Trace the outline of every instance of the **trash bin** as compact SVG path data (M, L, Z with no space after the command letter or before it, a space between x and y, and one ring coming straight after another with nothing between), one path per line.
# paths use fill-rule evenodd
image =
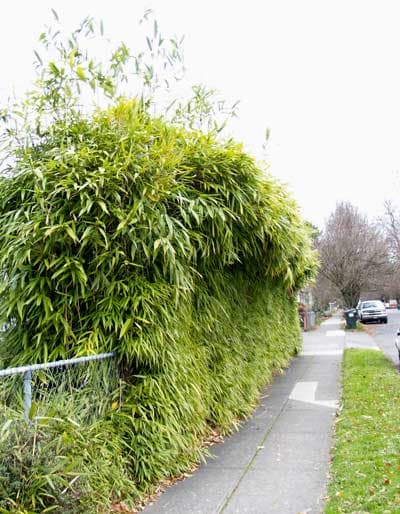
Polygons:
M349 309L344 312L345 316L346 324L346 328L351 329L355 329L357 326L357 313L356 309Z
M315 319L316 319L315 312L313 311L307 311L306 316L307 314L307 329L309 330L315 327L316 322Z

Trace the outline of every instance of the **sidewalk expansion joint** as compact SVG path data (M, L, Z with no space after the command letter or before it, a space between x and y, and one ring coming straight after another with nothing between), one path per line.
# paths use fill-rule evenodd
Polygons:
M246 466L239 478L236 484L229 495L227 497L221 507L218 511L218 514L222 514L228 506L240 485L247 473L250 469L257 456L262 449L265 442L275 426L277 422L280 418L288 403L290 399L290 391L286 400L283 404L276 417L271 425L266 432L262 440L258 446L254 454ZM314 357L312 357L310 363L304 371L300 378L300 380L304 377L309 368L312 364Z

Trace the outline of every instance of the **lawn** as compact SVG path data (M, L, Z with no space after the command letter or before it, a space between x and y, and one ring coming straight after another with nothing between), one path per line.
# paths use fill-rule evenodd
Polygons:
M332 451L331 479L328 489L328 499L326 507L326 514L342 513L357 514L385 514L400 513L400 376L389 360L379 351L350 349L345 351L343 371L343 404L336 426L336 435L335 446Z

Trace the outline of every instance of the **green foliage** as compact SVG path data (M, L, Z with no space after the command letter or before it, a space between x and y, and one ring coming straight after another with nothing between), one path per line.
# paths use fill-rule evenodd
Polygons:
M299 333L294 292L312 274L313 258L297 209L282 188L270 177L262 177L251 159L234 142L220 143L212 135L185 131L148 116L136 102L124 102L109 110L98 112L92 120L76 119L74 123L57 123L50 127L40 143L19 154L13 177L3 177L0 186L0 260L2 280L0 311L2 322L9 325L2 342L1 357L5 365L51 360L112 350L116 352L125 385L120 408L110 414L118 443L127 449L125 468L139 490L146 491L164 477L179 474L202 455L202 442L211 424L227 432L238 419L249 414L255 404L260 386L299 349Z
M3 341L3 357L7 363L33 362L117 349L120 359L130 363L145 354L150 363L159 362L162 339L149 346L148 341L162 336L165 321L174 318L177 304L190 300L200 282L217 270L238 267L265 278L279 281L287 290L298 288L312 273L313 262L308 240L294 204L272 178L261 178L253 161L234 143L219 144L212 136L170 127L160 120L150 118L136 102L125 102L108 111L97 113L93 120L76 120L73 124L55 123L43 137L41 144L26 149L16 164L14 176L2 178L0 184L0 263L2 275L0 318L11 325Z
M390 361L380 352L368 350L352 350L346 350L344 357L343 380L343 406L336 428L336 438L331 473L331 480L328 491L329 497L325 513L348 513L357 512L380 513L399 512L400 473L398 463L400 447L398 429L400 421L398 402L400 395L400 378L398 372Z
M286 365L291 356L300 349L300 333L296 315L296 306L279 287L268 287L265 282L257 283L249 279L246 273L233 274L217 274L210 285L199 292L195 301L189 308L183 304L179 308L179 324L170 325L164 333L164 340L171 352L170 356L163 354L162 367L156 364L138 369L135 383L125 391L126 399L121 409L113 413L113 417L124 435L134 457L135 476L139 487L145 488L166 476L178 475L203 454L202 439L208 435L209 426L218 428L228 434L238 421L252 412L256 403L259 391L273 373ZM175 341L170 338L171 332L176 337Z
M281 287L250 279L244 272L220 273L215 275L208 286L202 287L191 304L181 304L175 317L166 324L163 332L148 334L149 338L161 337L169 352L161 353L162 363L148 363L144 356L120 390L113 394L104 392L110 388L104 369L102 386L97 379L92 386L70 391L58 383L56 394L39 394L37 426L29 430L10 408L3 409L0 417L5 437L0 442L2 487L1 494L5 511L22 513L24 509L35 512L40 504L67 512L107 512L111 501L133 502L152 490L157 481L183 473L204 455L203 439L209 434L209 427L218 427L225 433L230 432L240 419L250 414L256 403L259 389L273 373L286 365L291 355L300 349L300 335L296 315L296 304ZM80 383L83 375L75 372L64 382ZM40 385L35 383L34 391L40 391ZM62 494L69 483L71 488ZM12 418L11 427L6 421ZM49 383L56 385L56 378Z
M135 97L142 106L154 115L160 115L173 124L199 130L221 132L230 118L235 116L239 101L229 105L216 90L209 89L204 85L190 85L184 80L185 74L183 47L183 39L162 34L152 11L148 9L140 23L146 30L142 44L133 50L123 42L115 46L105 37L103 23L89 16L82 21L77 28L67 34L54 10L54 24L41 33L39 39L40 48L34 51L37 80L23 98L12 101L0 108L0 165L5 164L5 171L10 172L9 163L14 161L15 152L40 141L49 126L56 122L72 122L77 114L90 113L99 106L103 107L119 101L123 97ZM93 51L97 44L101 57Z
M300 218L296 204L271 176L263 176L253 160L233 141L222 142L212 133L189 130L150 115L148 101L119 99L110 88L111 107L84 114L78 105L81 85L106 88L108 77L117 81L128 54L123 48L111 63L116 74L89 62L77 43L78 31L66 46L54 35L44 43L54 42L60 60L46 64L36 91L31 94L25 107L29 113L23 140L17 138L8 171L0 180L0 322L7 327L0 346L0 360L4 366L115 351L121 384L110 408L98 411L98 420L85 416L85 401L65 408L62 415L40 414L37 432L12 430L3 441L1 451L19 454L18 459L5 458L2 471L7 478L8 506L17 501L19 510L62 506L64 512L107 512L113 499L132 499L151 490L159 480L182 473L204 454L203 442L212 426L226 433L254 408L260 387L299 350L300 338L295 291L312 277L315 265L307 228ZM212 97L204 90L195 90L197 98L188 110L213 116ZM75 476L79 476L79 496L60 494ZM187 126L195 127L192 116L178 109ZM85 20L81 30L92 34L91 20ZM104 471L114 451L116 456L108 475ZM45 482L53 484L50 497L43 492ZM17 479L22 468L28 481ZM50 467L45 462L46 453L52 457ZM28 451L17 453L25 445Z
M34 426L29 426L10 408L4 409L0 412L3 423L0 432L1 458L0 463L0 512L11 512L20 514L30 512L66 512L76 514L104 512L104 508L122 500L132 501L139 496L132 477L129 473L128 458L126 450L115 426L110 419L103 417L89 423L68 417L73 413L63 412L52 404L53 411L49 417L38 417ZM81 405L74 405L81 415L84 411Z
M123 500L132 501L138 497L134 478L129 472L129 458L117 427L110 418L110 413L117 408L122 391L120 387L115 364L111 359L72 367L41 370L33 373L33 399L30 426L22 418L22 375L1 378L0 388L0 512L11 512L20 514L30 512L51 512L90 513L104 512L104 507Z

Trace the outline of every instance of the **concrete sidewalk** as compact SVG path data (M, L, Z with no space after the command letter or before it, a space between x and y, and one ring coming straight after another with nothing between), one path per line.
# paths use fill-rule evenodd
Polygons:
M332 431L340 394L339 384L342 355L347 340L341 320L339 315L327 321L315 331L303 334L303 353L293 360L289 368L263 392L259 406L253 416L241 427L240 431L211 449L213 456L190 477L168 489L156 502L145 509L146 514L186 514L241 513L278 514L321 513L323 509L330 455ZM352 333L354 346L364 343L373 346L373 341Z

